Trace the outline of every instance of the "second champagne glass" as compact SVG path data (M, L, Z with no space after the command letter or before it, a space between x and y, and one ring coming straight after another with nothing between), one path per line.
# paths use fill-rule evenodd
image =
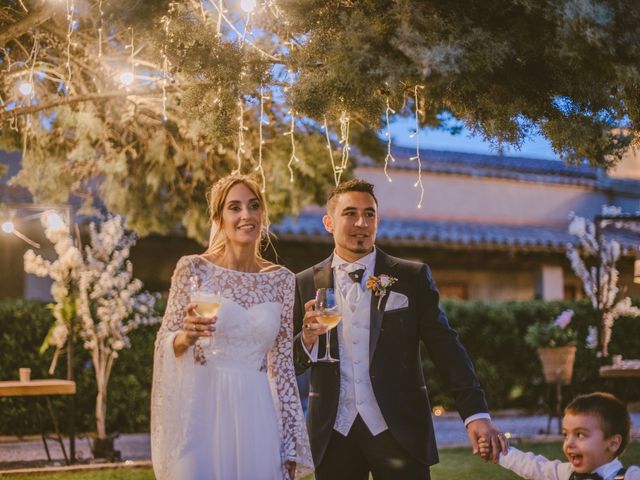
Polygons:
M330 348L331 342L331 330L338 325L342 318L339 308L336 301L335 293L333 288L319 288L316 293L315 308L321 314L316 317L317 321L328 328L326 335L326 342L325 355L316 361L321 362L328 362L330 363L340 361L331 356Z

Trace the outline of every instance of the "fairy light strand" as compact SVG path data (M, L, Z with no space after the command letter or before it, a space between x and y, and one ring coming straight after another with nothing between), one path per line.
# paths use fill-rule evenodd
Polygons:
M425 87L417 84L414 88L415 116L415 132L414 134L416 138L416 155L410 158L410 161L417 161L418 169L418 180L414 184L414 188L420 187L420 197L416 208L421 209L424 196L424 187L422 179L422 161L420 155L419 114L420 114L419 103L418 90Z
M72 74L71 67L71 56L72 36L74 24L74 19L73 15L75 9L74 0L66 0L67 14L67 23L68 21L67 29L66 58L67 80L67 88L70 89L71 87Z
M334 181L337 187L339 183L339 179L337 175L337 167L336 167L331 144L328 126L326 116L324 116L323 120L323 129L324 129L327 142L327 147L331 163L332 169L334 176Z
M102 44L103 24L103 17L104 13L102 7L102 0L99 0L98 3L99 18L98 29L98 58L102 58Z
M241 97L238 102L239 111L238 122L239 126L238 131L238 146L236 155L237 157L237 169L232 173L241 173L242 163L242 156L245 152L245 147L244 132L249 129L244 125L244 104Z
M263 164L263 147L264 143L263 136L263 126L266 122L264 120L265 116L264 107L264 101L270 99L270 97L265 97L264 92L264 88L261 84L260 91L260 110L259 133L258 160L258 164L255 170L259 172L261 177L261 191L263 194L266 190L266 179Z
M290 136L291 144L291 155L289 161L287 165L290 175L290 183L294 183L294 177L293 164L299 162L299 159L296 154L296 148L294 136L295 128L295 112L291 110L290 112L290 130L283 134Z
M388 170L387 172L389 162L396 162L391 152L392 143L391 145L390 119L390 114L395 114L396 112L390 108L389 100L387 97L386 102L386 108L385 112L386 122L386 130L385 135L387 139L387 154L384 160L384 173L388 181L388 182L392 182L392 178L388 174Z
M218 35L219 37L221 35L222 21L224 21L227 25L239 38L243 38L243 33L238 30L233 23L227 17L224 13L225 12L224 5L222 0L217 4L212 0L211 0L211 4L218 13L218 23L217 27ZM253 48L263 56L269 59L276 61L281 61L281 59L265 51L253 42L248 39L243 39L243 43Z
M339 143L343 145L342 151L341 162L339 169L336 173L337 182L336 184L340 183L341 177L348 165L350 148L349 139L350 120L345 110L341 114L339 121L340 121L340 130L341 134Z

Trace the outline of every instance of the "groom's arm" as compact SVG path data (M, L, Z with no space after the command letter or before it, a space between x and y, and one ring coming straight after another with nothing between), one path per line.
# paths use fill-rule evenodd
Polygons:
M506 454L507 442L496 427L491 421L484 393L477 378L473 364L456 331L452 329L444 312L439 306L439 294L428 267L424 264L420 271L418 299L419 299L420 335L439 373L454 396L457 410L465 423L474 455L479 453L478 442L483 439L489 442L491 448L489 452L482 455L484 459L497 462L500 451Z
M439 294L427 265L422 265L417 281L418 285L418 308L420 335L437 370L443 379L448 389L454 396L456 408L464 420L477 414L488 414L488 408L483 391L477 378L473 364L459 338L458 334L452 329L444 312L439 305Z

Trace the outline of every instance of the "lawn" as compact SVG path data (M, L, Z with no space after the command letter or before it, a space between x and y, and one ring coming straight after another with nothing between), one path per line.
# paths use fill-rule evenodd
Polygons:
M492 464L486 464L478 458L471 455L468 448L453 448L440 450L440 463L432 468L432 480L447 480L453 478L460 480L477 480L481 479L502 480L511 480L519 478L510 472ZM121 469L104 471L95 471L61 474L47 474L10 476L11 480L153 480L154 476L150 469L138 468ZM558 442L551 444L531 444L519 446L522 450L530 450L551 458L562 458L561 446ZM624 465L640 464L640 443L636 441L629 446L622 458ZM313 480L312 475L304 480Z

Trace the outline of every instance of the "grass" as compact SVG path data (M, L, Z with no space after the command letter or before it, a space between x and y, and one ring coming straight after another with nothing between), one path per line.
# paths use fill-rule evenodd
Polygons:
M441 449L440 454L440 463L432 468L432 480L445 480L453 478L460 480L480 480L484 479L499 480L513 480L519 478L514 474L496 465L484 463L481 459L470 454L470 448L459 448ZM151 469L143 468L122 468L111 470L89 471L74 473L45 474L10 476L11 480L155 480ZM544 455L549 458L563 458L560 443L552 443L548 444L528 444L518 445L518 448ZM625 465L640 464L640 442L633 441L621 459ZM313 480L314 476L309 476L304 480Z

